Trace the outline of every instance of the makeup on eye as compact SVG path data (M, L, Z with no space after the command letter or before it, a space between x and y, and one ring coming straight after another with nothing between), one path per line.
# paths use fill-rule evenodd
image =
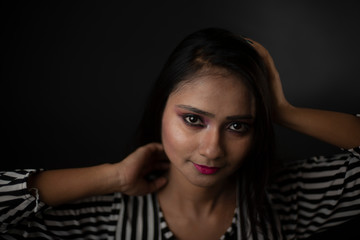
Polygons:
M227 125L229 126L227 128L231 131L235 132L237 134L243 134L247 133L250 129L251 128L251 124L250 123L240 122L233 122Z
M192 127L204 127L208 124L209 120L207 120L203 117L196 114L190 113L181 113L178 115L180 115L182 119L185 123L186 124ZM249 120L244 120L248 122L238 121L233 121L224 124L227 130L231 131L237 134L244 134L249 131L251 127L251 122L250 124ZM234 117L230 117L231 120Z
M198 127L203 127L204 125L204 121L200 116L193 114L183 114L182 117L184 121L187 125Z
M179 104L181 105L176 105L176 111L179 113L181 113L183 109L184 110L189 112L189 115L193 114L193 115L198 117L202 116L210 118L215 118L216 116L215 114L202 110L192 106ZM254 118L252 114L240 114L238 115L227 116L226 119L226 120L237 121L247 120L252 121Z

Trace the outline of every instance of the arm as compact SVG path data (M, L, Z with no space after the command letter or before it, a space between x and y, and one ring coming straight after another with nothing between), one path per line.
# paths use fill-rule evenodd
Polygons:
M251 39L255 48L263 59L267 68L273 97L273 114L275 122L286 127L311 136L336 146L346 149L348 149L360 146L360 118L349 114L322 110L297 107L290 104L285 97L283 91L279 75L272 58L267 50L261 45Z
M96 195L119 192L129 195L143 195L157 190L166 184L166 180L163 176L152 181L148 181L146 177L149 173L155 170L163 170L167 168L168 164L158 160L164 157L161 144L152 143L139 148L122 161L114 164L105 164L93 167L69 169L55 170L46 171L34 174L29 177L28 184L29 189L33 188L38 189L40 200L51 206L63 204L87 197Z
M276 182L273 182L268 189L269 196L272 202L272 206L276 211L287 239L302 239L310 237L315 233L330 229L360 215L360 160L359 156L347 152L326 157L322 156L318 157L314 157L302 160L287 162L285 168L278 173Z
M349 149L360 146L360 118L352 115L343 113L321 110L302 108L291 107L280 110L277 118L278 123L284 126L319 139L323 141L345 149Z

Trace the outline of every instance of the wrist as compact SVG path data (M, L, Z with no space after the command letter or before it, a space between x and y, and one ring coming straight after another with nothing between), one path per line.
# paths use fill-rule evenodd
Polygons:
M291 116L293 116L295 111L296 111L296 107L295 107L286 101L283 101L283 102L276 104L276 108L274 110L274 119L275 123L285 126L287 126L291 120Z
M116 167L117 163L113 164L108 163L110 164L106 164L100 165L100 174L104 177L103 181L104 185L99 190L101 189L101 194L105 194L117 192L119 191L119 187L121 182L120 178L121 174L117 166Z

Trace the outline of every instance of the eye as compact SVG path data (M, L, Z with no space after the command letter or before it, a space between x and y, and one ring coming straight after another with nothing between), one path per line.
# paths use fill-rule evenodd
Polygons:
M183 118L186 124L193 126L203 126L203 122L201 118L199 116L191 114L186 114L188 115L183 116Z
M232 122L234 123L229 124L228 128L232 131L235 131L237 133L246 133L250 128L249 124L245 123L237 122Z

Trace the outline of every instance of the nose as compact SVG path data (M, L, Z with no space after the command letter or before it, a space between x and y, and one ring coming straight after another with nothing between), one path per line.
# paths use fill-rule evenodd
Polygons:
M224 150L221 133L220 133L219 129L206 129L203 133L200 139L199 149L198 150L200 155L208 159L212 160L216 160L224 156Z

